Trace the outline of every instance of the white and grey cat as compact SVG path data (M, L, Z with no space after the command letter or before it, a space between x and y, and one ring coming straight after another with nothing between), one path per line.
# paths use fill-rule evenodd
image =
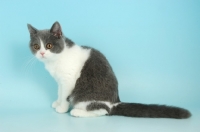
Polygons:
M133 117L140 117L163 118L174 118L181 119L190 117L191 115L189 111L181 108L162 105L150 105L134 103L124 103L120 101L118 94L118 83L115 75L109 63L104 55L96 49L84 46L79 46L69 39L64 36L60 24L56 21L52 26L50 30L38 30L29 24L28 23L28 27L30 34L30 48L32 52L38 60L42 61L45 65L45 67L54 78L58 84L58 99L51 106L59 113L64 113L68 111L71 103L72 109L70 115L77 117L93 117L107 115L119 115Z

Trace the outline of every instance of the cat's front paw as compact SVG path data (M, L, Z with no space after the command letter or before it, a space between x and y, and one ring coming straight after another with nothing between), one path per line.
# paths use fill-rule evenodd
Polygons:
M61 105L56 107L56 112L61 113L66 113L68 111L68 107L67 106L63 106Z
M59 105L58 101L54 101L52 104L52 107L55 108L58 106L59 106Z

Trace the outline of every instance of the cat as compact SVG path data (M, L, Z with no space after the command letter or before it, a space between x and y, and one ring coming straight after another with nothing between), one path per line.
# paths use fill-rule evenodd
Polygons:
M31 51L35 57L39 60L44 63L45 67L58 84L58 99L52 103L52 107L59 113L63 113L68 112L70 106L72 106L72 110L70 112L71 115L75 117L94 117L108 115L116 115L132 117L138 117L161 118L173 118L180 119L189 118L192 114L187 110L182 108L171 106L151 104L127 103L121 102L118 93L118 82L116 77L108 61L104 55L99 51L93 48L85 46L80 46L76 45L73 41L64 36L61 26L59 22L55 22L50 29L46 30L39 30L29 24L27 24L30 35L30 41L29 46Z

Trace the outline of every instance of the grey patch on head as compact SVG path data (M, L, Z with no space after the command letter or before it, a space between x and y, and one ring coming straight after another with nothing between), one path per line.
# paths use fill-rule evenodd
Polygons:
M60 22L55 22L52 26L50 30L50 33L57 38L61 38L63 34L62 33L62 29L59 23Z
M37 33L39 31L31 25L29 24L27 24L28 29L31 35L33 35Z
M57 54L63 51L65 43L66 43L66 46L71 47L74 45L74 42L64 36L62 32L60 24L57 22L55 22L51 28L50 30L38 30L29 24L27 25L30 33L30 39L31 37L30 44L31 45L29 45L32 52L34 54L38 51L36 50L35 50L33 46L36 44L40 45L41 47L40 38L43 41L44 45L44 46L47 50L46 45L50 43L53 45L53 48L49 50L53 53L57 53Z
M91 49L90 56L88 59L85 63L81 71L81 75L77 80L74 88L71 95L70 94L70 99L72 96L73 100L72 103L75 104L79 102L86 101L105 101L113 103L121 102L120 101L118 94L118 83L114 73L109 63L103 54L99 52L100 51L84 46L81 48L87 49Z
M89 104L86 108L87 111L91 111L95 110L104 109L109 113L110 113L110 109L106 104L102 103L92 102L94 103Z
M71 47L75 45L73 41L68 38L65 37L65 41L67 45L65 46Z

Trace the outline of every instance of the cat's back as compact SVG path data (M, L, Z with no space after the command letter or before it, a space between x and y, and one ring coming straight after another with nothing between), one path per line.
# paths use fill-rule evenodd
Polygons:
M112 74L114 75L114 73L111 66L108 61L106 57L98 50L87 46L81 46L82 48L87 50L90 49L90 53L89 57L85 63L84 68L83 66L82 72L88 72L88 74L90 74L94 73L100 76L106 76Z
M77 80L75 87L72 93L74 103L81 101L87 101L94 100L103 101L107 101L115 103L115 102L119 102L118 92L117 87L118 87L118 83L115 75L108 61L104 55L99 51L93 48L88 47L86 46L82 46L82 48L86 50L90 49L90 55L88 59L86 61L81 71L81 75L80 76Z

